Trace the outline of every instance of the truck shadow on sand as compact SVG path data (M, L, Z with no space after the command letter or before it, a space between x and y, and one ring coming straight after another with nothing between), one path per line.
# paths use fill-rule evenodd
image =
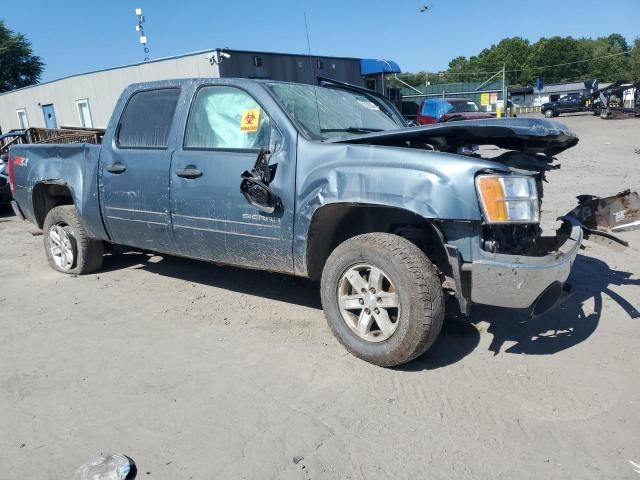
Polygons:
M610 300L618 304L626 313L630 319L640 319L640 311L623 297L611 290L609 286L640 285L640 279L630 278L634 275L629 272L613 270L604 261L578 254L570 280L573 286L571 295L559 306L531 320L526 313L488 307L478 306L468 319L457 319L444 324L443 334L429 351L423 356L406 365L398 368L405 371L431 370L449 365L452 358L458 357L472 345L474 350L479 344L479 333L475 325L481 324L492 337L488 350L497 355L501 353L536 355L551 355L572 347L582 342L595 332L600 321L604 304ZM502 349L508 342L509 348Z
M611 269L606 263L595 258L578 255L569 280L573 287L570 296L559 306L533 319L519 313L511 315L508 311L488 308L480 310L471 319L475 322L485 321L489 323L488 332L494 336L488 349L496 355L500 352L505 342L516 342L504 351L510 353L537 355L546 355L553 354L571 347L585 340L596 330L601 317L604 303L610 299L621 307L631 319L640 319L640 311L623 297L610 289L609 286L640 285L640 279L632 279L633 273Z
M572 347L588 338L597 329L605 301L610 299L619 305L631 319L640 319L640 311L624 298L610 289L611 285L640 285L640 279L632 279L633 273L610 269L606 262L578 254L570 280L573 285L572 293L563 304L533 319L529 319L526 313L481 306L476 308L470 317L445 321L441 335L431 349L423 356L397 369L405 371L417 371L438 369L456 363L478 348L481 337L478 323L493 337L487 349L497 355L502 351L505 343L513 343L503 353L535 355L550 355ZM307 279L280 274L216 265L204 262L168 256L155 256L147 253L133 251L124 253L105 256L103 271L112 271L127 268L139 268L154 274L245 294L271 299L320 310L319 284Z

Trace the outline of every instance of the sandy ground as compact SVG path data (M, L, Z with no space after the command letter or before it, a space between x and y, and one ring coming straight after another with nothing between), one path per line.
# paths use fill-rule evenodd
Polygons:
M123 452L137 460L140 478L175 479L441 479L640 478L630 461L640 464L640 287L640 232L622 234L635 248L616 253L594 245L579 256L572 276L575 295L562 307L530 322L520 314L480 307L469 320L449 322L431 352L401 369L381 369L348 356L331 334L320 309L317 285L304 280L177 259L131 254L106 258L104 272L83 277L64 276L49 269L39 237L5 211L0 217L0 478L69 479L77 466L104 452ZM640 188L640 120L605 121L578 114L559 119L577 131L582 140L576 148L560 156L564 167L550 175L544 214L546 222L571 209L578 193L612 194L626 187Z

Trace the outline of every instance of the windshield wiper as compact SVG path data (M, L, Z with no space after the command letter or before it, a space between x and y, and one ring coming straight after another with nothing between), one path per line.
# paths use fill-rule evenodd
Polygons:
M353 127L347 127L345 128L329 128L319 130L323 133L338 132L357 133L367 133L383 131L384 129L375 128Z

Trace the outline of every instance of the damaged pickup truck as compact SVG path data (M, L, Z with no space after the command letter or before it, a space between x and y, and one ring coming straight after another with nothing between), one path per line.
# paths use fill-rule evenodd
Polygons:
M100 269L106 244L118 244L217 263L280 272L320 280L321 297L328 324L339 341L355 356L384 367L403 364L422 354L433 344L442 327L446 304L466 315L474 303L540 311L552 306L560 297L583 238L581 224L573 217L564 217L555 237L543 237L539 224L544 174L554 167L554 155L577 144L578 138L561 124L541 119L481 120L411 128L385 99L362 89L326 81L319 86L241 79L190 79L132 85L121 95L101 144L12 146L8 167L16 214L44 229L44 247L51 267L63 273L86 274ZM478 145L494 145L506 151L493 159L478 155Z

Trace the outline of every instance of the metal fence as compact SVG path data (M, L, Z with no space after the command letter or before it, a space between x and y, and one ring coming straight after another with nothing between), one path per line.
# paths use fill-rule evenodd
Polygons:
M409 119L415 119L417 116L417 111L423 99L431 98L441 98L464 97L475 102L482 111L495 112L498 102L503 100L503 85L501 80L486 82L460 82L413 87L409 88L405 87L401 89L402 100L401 109L404 116Z

